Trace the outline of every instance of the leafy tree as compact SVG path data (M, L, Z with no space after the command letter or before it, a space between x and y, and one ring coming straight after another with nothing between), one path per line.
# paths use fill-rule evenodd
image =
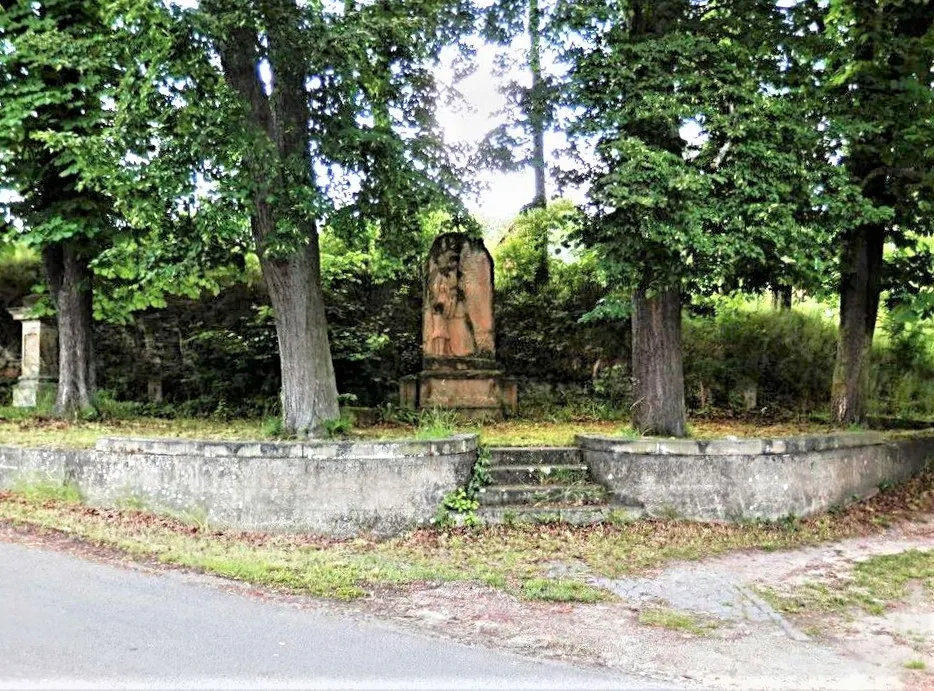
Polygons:
M41 251L46 277L57 317L60 349L58 393L55 408L57 414L71 416L93 408L94 380L92 334L92 277L89 264L105 244L114 224L112 205L104 195L83 188L72 151L60 145L62 139L80 139L92 136L108 125L110 114L104 104L115 73L109 57L108 38L99 3L70 0L45 0L38 2L3 0L0 4L0 83L0 185L18 192L18 199L8 204L8 213L22 225L7 224L6 231Z
M763 288L774 267L785 262L803 267L816 250L817 240L804 220L814 182L797 148L813 149L813 132L802 104L786 95L783 41L790 38L783 11L770 0L743 0L728 4L679 0L583 3L567 8L567 25L575 39L565 55L570 67L567 89L568 107L575 110L568 129L579 149L592 144L593 163L583 155L569 179L589 187L590 219L579 234L584 243L597 249L606 270L620 289L632 290L633 423L642 430L680 436L686 431L681 345L682 295L731 288ZM683 137L680 130L692 122L698 136Z
M506 120L488 134L480 148L481 159L485 165L504 170L516 170L531 166L534 177L534 196L522 211L544 209L548 202L545 134L554 124L556 94L554 80L548 74L544 63L554 57L556 42L554 16L555 6L547 0L496 0L484 10L483 34L488 41L505 49L498 59L500 73L520 69L527 72L528 85L511 78L502 89L506 99L506 106L501 114ZM548 281L550 247L547 234L529 236L515 225L506 232L524 234L535 249L538 260L531 274L540 287Z
M149 0L126 0L114 4L114 23L124 28L135 68L126 72L115 94L115 108L130 140L109 153L109 168L128 169L120 149L135 151L138 161L117 195L129 215L155 219L182 199L192 200L194 211L187 241L213 236L238 243L240 218L249 218L249 231L274 310L282 376L283 429L298 435L322 433L327 420L338 417L337 394L322 287L319 234L326 225L348 240L374 224L382 241L402 254L420 246L419 211L432 204L451 205L459 177L451 168L433 114L436 91L431 69L442 47L452 42L474 21L468 4L436 0L319 5L286 0L224 2L207 0L192 8L169 7ZM134 202L133 179L157 191L141 210Z
M483 34L490 42L506 47L512 56L518 53L519 45L527 41L527 47L523 46L521 60L507 57L500 60L502 70L521 68L528 70L529 86L524 85L515 80L510 80L503 89L508 100L504 114L508 120L488 134L481 148L485 160L497 167L509 169L531 166L534 174L534 196L526 208L544 208L547 202L546 175L545 134L553 121L554 85L546 73L543 61L554 38L550 30L553 9L546 0L498 0L487 7L484 14Z
M882 290L886 283L886 244L897 250L917 244L917 236L933 232L934 178L931 143L934 139L934 94L930 72L934 59L934 9L928 0L887 0L879 3L862 0L833 0L828 3L802 2L799 23L816 33L814 56L815 87L812 93L824 117L825 157L835 163L824 186L836 196L826 207L826 218L837 232L840 255L840 332L830 407L835 421L842 423L860 422L866 414L870 354ZM911 271L887 279L893 289L921 278ZM899 261L888 265L890 274L901 266L912 266Z

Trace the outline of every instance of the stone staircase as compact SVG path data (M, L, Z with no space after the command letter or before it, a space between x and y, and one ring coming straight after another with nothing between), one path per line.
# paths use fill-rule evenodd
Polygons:
M621 508L610 504L607 489L594 482L578 448L570 447L499 447L490 449L490 484L480 490L478 516L486 523L533 523L564 522L583 525L601 522L609 517L611 511Z

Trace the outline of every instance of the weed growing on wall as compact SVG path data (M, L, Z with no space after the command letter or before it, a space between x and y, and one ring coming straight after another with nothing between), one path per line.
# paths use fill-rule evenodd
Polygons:
M451 527L457 525L472 527L480 524L480 520L476 513L479 507L479 494L481 489L490 483L490 452L485 448L480 446L469 482L466 487L461 487L446 495L433 520L434 524L439 527Z

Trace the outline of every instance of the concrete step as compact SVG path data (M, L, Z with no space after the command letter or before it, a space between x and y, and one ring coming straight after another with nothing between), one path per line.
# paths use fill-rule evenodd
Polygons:
M478 500L481 506L521 505L525 506L554 505L579 506L597 504L605 502L608 494L606 489L600 485L588 483L549 485L540 484L536 485L521 484L513 485L491 485L480 489Z
M534 485L577 484L590 482L589 468L584 464L576 464L546 465L539 464L519 465L499 465L491 466L490 474L493 485Z
M580 449L575 447L493 447L489 449L491 465L507 465L511 466L520 465L571 465L583 463Z
M564 523L574 525L591 525L611 521L623 521L640 517L641 513L640 509L605 505L581 506L547 506L534 507L519 505L481 507L477 512L478 518L486 524L525 524Z

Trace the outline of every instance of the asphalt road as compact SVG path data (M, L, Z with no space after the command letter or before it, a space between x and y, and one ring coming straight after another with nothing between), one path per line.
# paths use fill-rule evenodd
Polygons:
M549 662L537 662L490 650L433 640L356 616L296 607L285 602L259 600L218 588L215 581L177 572L152 573L87 561L75 556L0 542L0 688L289 688L508 689L647 688L647 681Z

